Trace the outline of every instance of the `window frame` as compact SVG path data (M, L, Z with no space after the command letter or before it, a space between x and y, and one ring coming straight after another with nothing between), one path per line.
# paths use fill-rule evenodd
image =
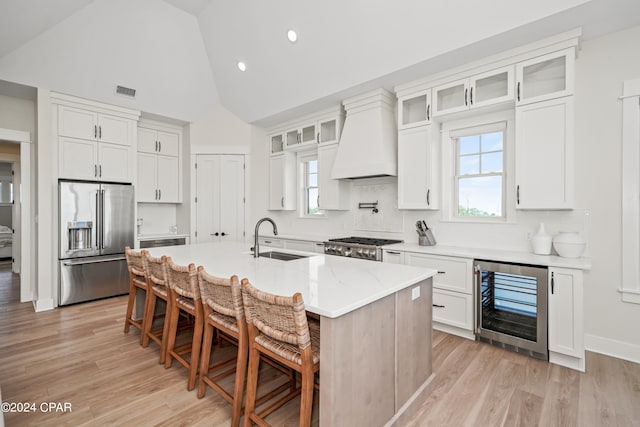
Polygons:
M299 218L326 218L327 214L326 210L319 209L318 214L310 214L308 207L308 192L310 188L317 188L320 193L320 187L319 172L315 172L318 178L316 186L312 187L308 186L308 162L313 160L318 161L317 149L311 151L307 151L299 152L297 156L298 178L299 204L298 208Z
M442 222L471 223L516 223L515 192L515 111L511 110L505 110L492 113L472 116L461 119L443 121L441 125L442 170L443 193ZM503 144L502 201L503 215L499 217L484 216L480 217L462 216L458 215L458 141L460 137L494 132L503 129Z

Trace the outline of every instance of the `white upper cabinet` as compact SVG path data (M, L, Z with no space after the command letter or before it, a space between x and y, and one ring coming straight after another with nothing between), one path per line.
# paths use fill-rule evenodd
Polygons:
M278 154L283 152L284 148L285 135L281 132L272 135L271 134L269 138L270 140L270 152L273 156L273 154Z
M574 198L574 154L574 103L573 96L567 97L516 107L516 133L515 137L516 177L516 209L572 209Z
M59 178L130 183L134 181L135 166L134 147L136 143L136 130L139 112L121 108L60 94L52 93L52 102L57 119L58 153L58 174Z
M431 88L411 95L403 96L398 99L398 129L400 130L423 125L431 123Z
M569 48L530 59L516 64L516 105L523 105L574 94L575 48Z
M295 153L289 152L284 152L278 155L274 155L270 157L269 194L269 210L296 210L296 195L295 191L296 185L296 172Z
M343 115L338 112L327 117L317 121L317 142L320 144L330 144L338 142L341 134L343 122Z
M144 127L138 127L138 152L161 154L171 156L179 156L180 144L180 135L179 131L171 132Z
M474 108L496 104L513 100L514 96L513 83L514 67L511 65L441 85L433 88L433 117L459 112Z
M438 146L438 135L433 135L432 125L428 125L409 129L400 130L398 134L398 209L439 209L440 160Z
M297 145L312 143L317 142L316 127L316 123L310 123L297 127L293 129L290 129L285 132L286 143L286 147L294 147Z
M60 105L58 113L58 135L63 136L96 141L105 142L123 145L132 145L136 121L127 118L64 105Z
M182 203L181 147L182 133L180 128L158 123L146 121L141 121L138 131L137 176L137 202L164 203Z
M318 185L319 193L318 202L319 208L326 210L348 210L350 201L350 183L344 180L332 179L331 174L336 154L338 148L338 144L332 144L318 147Z

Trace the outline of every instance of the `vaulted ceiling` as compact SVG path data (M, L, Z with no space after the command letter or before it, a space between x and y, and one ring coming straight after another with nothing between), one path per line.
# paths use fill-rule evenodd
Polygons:
M392 86L580 26L586 39L640 23L640 0L320 0L0 0L0 80L58 91L186 121L195 121L219 103L246 122L264 125L338 103L343 98L371 88ZM116 84L137 89L135 100L125 98L115 93ZM295 29L300 37L295 44L286 39L286 30ZM244 60L248 69L242 73L235 65Z

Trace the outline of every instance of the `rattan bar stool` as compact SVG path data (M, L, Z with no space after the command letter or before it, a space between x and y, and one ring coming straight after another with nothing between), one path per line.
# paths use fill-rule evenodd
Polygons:
M246 278L241 282L243 301L247 323L249 343L249 361L244 426L248 427L254 422L262 426L269 425L263 418L299 394L301 395L299 425L305 427L310 426L313 406L314 378L320 367L320 323L309 319L308 321L301 293L297 293L290 297L280 296L267 293L253 287ZM264 354L301 374L301 386L267 407L256 413L256 399L260 354Z
M124 333L128 333L131 325L137 327L140 331L140 344L142 344L144 334L145 322L147 318L144 312L142 318L138 320L133 318L133 311L138 289L145 290L145 312L148 301L148 289L143 262L143 258L147 252L143 251L139 252L132 250L129 246L125 246L125 255L127 263L129 275L129 294L125 318Z
M173 358L189 370L187 390L191 391L195 386L198 371L203 330L203 310L195 265L191 264L184 266L174 264L169 256L166 260L166 270L170 291L171 307L166 345L165 368L170 368ZM179 316L181 312L193 317L192 328L193 333L191 342L180 346L176 346L176 340Z
M146 250L143 259L143 264L147 282L147 301L145 307L145 311L144 318L148 320L145 325L142 340L142 346L147 347L150 339L157 343L160 348L160 354L159 363L165 363L166 347L166 340L169 325L168 318L170 312L171 304L169 289L167 284L166 265L165 267L166 257L163 256L159 258L152 257ZM163 300L166 305L164 319L162 327L153 328L154 316L158 299Z

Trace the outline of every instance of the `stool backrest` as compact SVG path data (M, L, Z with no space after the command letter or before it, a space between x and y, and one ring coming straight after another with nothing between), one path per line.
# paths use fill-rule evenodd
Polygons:
M144 283L144 278L146 277L144 267L144 262L143 258L149 253L144 250L140 252L132 250L129 246L125 246L125 255L130 276L131 279L135 281L140 281Z
M237 276L233 275L230 279L213 276L207 273L203 266L198 266L198 281L202 302L216 312L228 316L232 317L239 321L244 321L244 311L242 301L241 286Z
M150 286L156 285L167 286L167 278L166 267L165 263L166 259L165 255L159 258L153 257L146 251L145 255L143 258L143 263L148 283Z
M247 279L242 279L242 294L245 314L249 327L253 326L268 337L297 346L302 350L309 347L311 343L305 308L301 294L297 293L290 297L276 295L264 292L252 286Z
M174 264L170 257L166 257L166 266L168 285L179 295L196 301L200 301L200 292L198 282L196 266L192 263L187 266L185 266Z

